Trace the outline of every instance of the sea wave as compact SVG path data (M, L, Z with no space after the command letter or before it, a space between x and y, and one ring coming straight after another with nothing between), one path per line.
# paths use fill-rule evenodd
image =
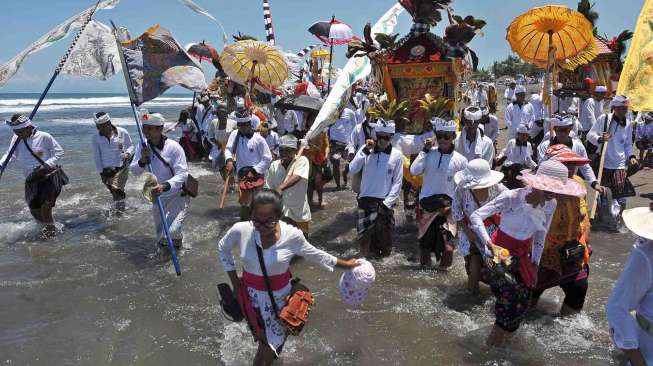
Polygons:
M129 97L113 96L115 97L65 98L59 98L47 99L43 101L39 109L41 111L55 111L69 109L126 108L130 107ZM0 99L0 113L19 113L30 112L38 100L29 98L23 99ZM162 97L149 102L144 103L142 107L152 109L166 107L187 105L191 103L192 98L188 97Z

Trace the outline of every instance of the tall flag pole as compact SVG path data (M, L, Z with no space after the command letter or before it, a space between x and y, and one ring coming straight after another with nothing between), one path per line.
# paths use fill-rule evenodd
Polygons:
M65 65L76 44L83 33L86 27L92 19L95 12L100 4L101 0L98 0L94 8L89 13L83 24L64 55L57 66L52 76L30 114L28 119L33 119L35 116L41 104L47 95L51 87ZM5 162L0 165L0 180L21 139L15 138L14 142L10 148Z
M113 21L111 22L116 40L124 74L130 98L130 102L133 114L135 120L140 141L143 148L148 146L144 138L142 128L134 102L135 97L132 80L125 59L122 46L118 37L118 30ZM169 228L169 224L165 214L161 200L159 196L156 196L155 203L157 205L163 226L164 232L175 270L177 276L181 276L181 270L180 265ZM148 172L153 173L152 167L150 161L146 164Z
M264 21L266 33L266 38L267 42L274 46L276 42L273 25L272 21L272 17L270 7L269 0L263 0L263 7Z

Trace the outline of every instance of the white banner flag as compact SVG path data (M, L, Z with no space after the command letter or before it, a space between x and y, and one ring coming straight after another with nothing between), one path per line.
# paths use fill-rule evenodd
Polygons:
M27 57L39 51L48 47L58 41L64 38L73 30L78 28L84 24L90 13L94 11L95 6L93 6L70 18L47 33L38 40L22 51L8 62L0 66L0 86L2 86L15 75L21 65ZM97 10L106 9L113 9L121 0L103 0L97 6Z
M351 86L356 82L364 78L372 72L371 62L367 56L363 57L351 57L348 61L331 90L315 121L305 136L305 140L310 140L326 129L335 122L346 103L351 92ZM373 27L371 32L373 35L380 33L388 34L392 33L397 23L397 17L403 12L404 8L399 4L394 4L377 22Z
M121 70L121 63L119 53L111 27L94 20L88 24L69 57L64 67L61 72L65 74L79 76L91 77L103 80L107 80Z
M223 34L223 42L225 45L228 43L228 39L225 31L223 26L222 25L214 16L191 0L180 0L180 2L195 12L201 15L203 15L211 19L218 24L218 25L221 29Z

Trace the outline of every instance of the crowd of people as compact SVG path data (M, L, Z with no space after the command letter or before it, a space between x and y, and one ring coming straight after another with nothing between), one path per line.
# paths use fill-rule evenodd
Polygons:
M590 98L553 97L553 113L543 104L541 92L531 94L528 102L526 86L511 83L504 93L506 144L500 147L496 100L488 96L489 85L477 84L468 93L467 106L459 111L459 123L452 117L430 117L430 128L418 135L401 134L394 120L372 116L370 107L387 97L357 86L334 124L307 142L304 138L316 117L316 113L254 105L242 98L231 101L203 92L195 104L181 112L176 127L182 129L179 143L168 136L164 119L144 112L140 115L146 145L134 143L125 129L115 126L106 111L93 115L98 132L90 138L96 169L114 201L117 214L125 211L125 186L130 172L137 176L147 172L157 244L165 247L165 229L154 197L160 200L175 248L183 248L183 224L197 187L188 170L188 161L208 161L224 183L224 195L237 190L241 219L218 242L219 261L231 280L234 293L246 297L259 318L248 319L260 346L254 364L267 366L280 354L287 335L274 310L283 306L291 287L291 258L297 254L332 271L335 266L350 271L361 262L337 258L309 244L311 212L323 207L323 186L332 179L338 190L350 189L356 192L358 256L376 259L389 256L394 248L395 211L402 196L404 212L415 212L421 267L432 268L434 255L439 269L449 269L457 252L464 258L469 293L478 294L481 282L488 284L496 298L494 327L487 340L490 345L505 345L546 290L559 286L566 295L559 313L563 316L582 311L587 292L591 257L589 187L598 193L598 222L615 229L623 222L641 237L608 305L608 317L615 342L637 366L653 361L653 342L650 309L644 306L653 290L651 230L640 218L650 214L648 208L640 215L627 214L626 199L636 193L628 177L652 163L653 112L639 112L635 119L626 96L608 97L606 86L597 86ZM16 113L8 122L19 145L12 156L5 155L0 161L3 165L16 158L25 175L25 199L34 218L44 225L47 236L56 235L52 210L67 178L59 164L64 151L53 136L37 128L28 117ZM245 272L239 277L232 250L237 245ZM634 308L638 311L636 322L626 314ZM639 160L635 155L634 145L639 149Z

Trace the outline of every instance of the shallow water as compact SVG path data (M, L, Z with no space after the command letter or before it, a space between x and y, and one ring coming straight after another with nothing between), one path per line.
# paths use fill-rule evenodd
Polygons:
M128 215L117 219L107 214L110 196L95 173L89 146L94 127L90 122L91 107L45 111L38 125L55 136L66 151L64 166L71 179L54 210L62 233L54 240L40 241L23 200L22 185L16 165L9 169L0 186L0 322L0 364L13 365L249 365L256 349L246 326L225 321L217 304L215 285L228 280L218 264L215 245L218 238L239 217L233 194L224 210L217 210L218 178L202 165L193 164L190 171L201 179L200 197L192 201L186 224L186 248L181 252L182 277L175 276L169 258L154 245L151 210L139 194L142 180L131 178L128 185ZM555 316L563 297L561 290L548 290L516 336L510 351L489 351L483 344L493 321L493 299L485 286L480 297L471 298L464 293L466 277L461 257L448 272L418 270L415 229L401 210L397 210L396 253L375 264L378 280L361 308L346 308L337 291L338 272L330 273L300 260L292 270L315 292L317 303L311 313L310 323L300 337L288 339L280 365L604 365L619 362L608 335L603 307L634 240L629 234L594 233L589 295L583 313L563 320ZM330 188L325 195L325 209L314 213L311 242L343 258L356 254L354 196L350 191L333 192ZM128 122L130 110L119 105L108 112ZM173 120L180 107L173 105L157 110ZM0 143L7 145L9 131L0 128Z

